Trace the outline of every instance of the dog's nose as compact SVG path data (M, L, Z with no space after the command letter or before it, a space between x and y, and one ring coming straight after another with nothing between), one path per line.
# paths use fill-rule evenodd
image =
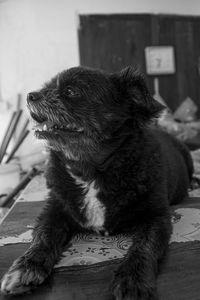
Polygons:
M41 96L39 92L32 92L27 95L27 100L30 101L36 101L41 99Z

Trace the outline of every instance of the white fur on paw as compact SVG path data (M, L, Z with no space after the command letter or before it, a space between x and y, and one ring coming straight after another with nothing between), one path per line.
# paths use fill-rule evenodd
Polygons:
M11 271L5 274L2 280L1 285L1 292L4 294L20 294L29 291L29 287L27 286L23 286L21 283L21 279L22 271L18 270L14 270L16 271Z

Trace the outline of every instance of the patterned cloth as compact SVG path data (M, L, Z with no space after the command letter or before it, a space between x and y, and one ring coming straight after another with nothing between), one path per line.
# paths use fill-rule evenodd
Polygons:
M10 219L5 220L1 227L0 243L0 247L10 244L30 243L31 239L32 229L35 217L41 209L48 192L45 185L45 181L43 176L36 176L29 184L25 190L21 195L13 209L9 215ZM126 255L127 251L131 244L131 237L127 235L106 236L102 236L90 234L80 234L75 236L68 247L64 251L61 261L54 268L61 268L66 266L79 265L89 265L112 260L122 258ZM200 198L196 200L199 205L191 206L190 203L194 198L190 198L186 205L174 207L172 211L172 216L173 232L170 241L171 244L177 242L200 241ZM12 218L19 214L23 214L23 223L16 219L15 223ZM190 196L200 196L200 190L197 189L190 192ZM30 213L32 213L32 217L30 219Z
M65 250L63 254L63 257L59 263L54 267L57 268L65 266L80 265L87 265L97 263L104 261L122 258L126 255L128 249L131 245L131 237L128 235L120 235L104 237L100 236L92 235L86 235L78 234L72 241L70 247ZM173 232L171 236L170 243L177 242L200 241L200 209L192 208L180 208L172 211L172 216Z

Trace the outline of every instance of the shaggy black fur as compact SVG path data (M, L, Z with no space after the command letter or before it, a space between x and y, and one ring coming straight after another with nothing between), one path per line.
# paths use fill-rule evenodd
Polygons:
M50 190L46 207L39 217L34 232L33 242L25 254L15 262L4 277L2 283L2 293L20 293L32 285L40 284L51 272L54 265L58 260L64 247L77 232L94 230L102 234L114 234L122 232L130 233L132 237L132 244L123 262L114 275L112 286L112 292L116 299L153 300L157 299L156 284L156 278L158 270L158 263L166 251L171 232L169 204L180 202L186 197L193 170L192 160L186 147L174 138L163 132L151 126L151 120L157 117L164 107L150 96L143 77L136 71L129 67L118 73L110 74L86 68L76 67L60 73L40 90L28 95L28 106L32 117L37 124L35 133L38 138L45 140L50 151L50 158L46 174L48 186Z

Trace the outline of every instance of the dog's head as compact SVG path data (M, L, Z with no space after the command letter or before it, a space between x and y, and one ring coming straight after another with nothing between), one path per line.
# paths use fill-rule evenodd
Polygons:
M46 140L49 146L58 151L65 151L69 158L80 159L87 155L97 154L105 143L109 141L116 140L128 135L133 134L136 129L143 126L153 118L157 117L164 107L153 99L150 95L142 75L130 67L125 69L120 72L111 74L96 70L80 67L75 67L60 73L49 82L45 84L41 90L27 94L27 101L31 116L35 123L35 134L37 138Z

